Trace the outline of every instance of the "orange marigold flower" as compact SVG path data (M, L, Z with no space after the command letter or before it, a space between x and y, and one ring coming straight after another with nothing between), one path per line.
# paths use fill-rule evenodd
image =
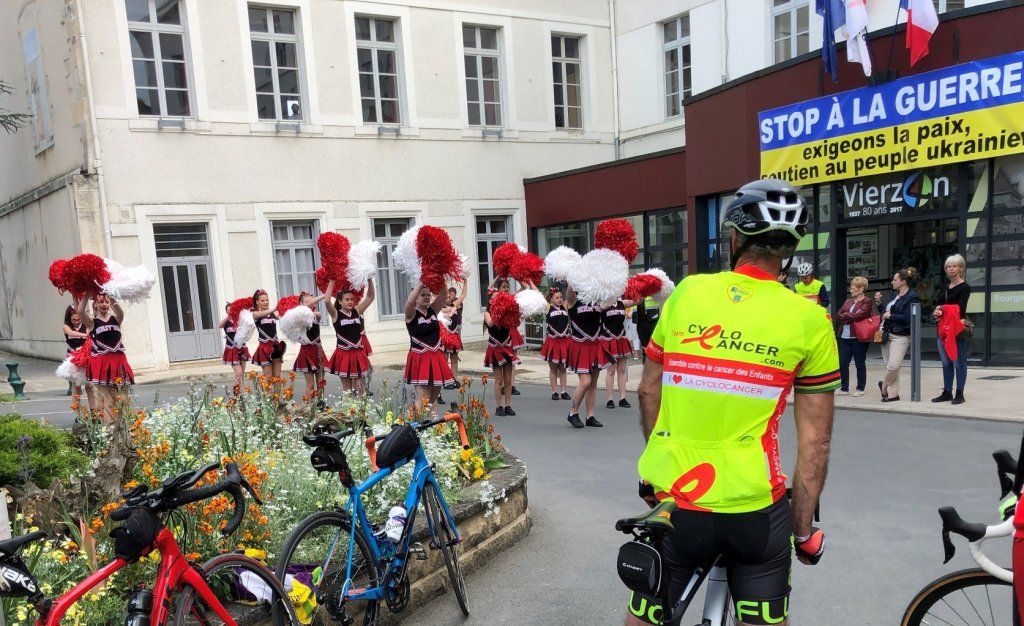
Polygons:
M296 373L293 371L289 373L289 377L291 381L294 381L296 378Z
M114 378L114 383L117 387L123 384L124 380L122 377L119 376Z
M105 504L101 507L101 511L104 515L108 515L112 512L120 507L123 501L118 502L113 502Z
M481 382L486 385L489 379L488 375L486 373L481 376Z
M201 555L197 552L192 552L185 555L185 558L189 561L193 562L198 561L201 557Z
M97 532L103 527L104 523L102 519L98 517L94 517L90 523L89 529L91 533Z
M250 394L252 390L250 385L245 387L245 392L246 394Z
M247 376L251 380L255 380L258 374L254 371L250 371Z
M123 486L124 489L132 489L139 486L139 484L137 480L131 480L126 483Z

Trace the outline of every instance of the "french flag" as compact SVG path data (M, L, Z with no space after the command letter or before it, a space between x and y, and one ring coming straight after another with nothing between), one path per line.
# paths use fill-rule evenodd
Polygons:
M938 24L938 17L932 0L901 0L900 5L908 14L906 37L906 48L910 50L910 61L911 67L929 52L928 43Z

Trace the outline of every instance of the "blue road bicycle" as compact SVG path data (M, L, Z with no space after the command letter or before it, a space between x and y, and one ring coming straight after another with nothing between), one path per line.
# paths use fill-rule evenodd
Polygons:
M364 430L373 473L362 483L354 484L343 443L357 431L350 429L338 433L306 435L302 440L314 449L310 460L317 472L336 472L349 494L347 504L335 510L317 512L301 522L288 537L277 560L276 574L290 589L301 620L315 625L352 624L361 616L363 625L377 624L382 600L393 614L407 608L410 594L407 566L411 554L420 559L427 559L422 545L412 542L413 529L420 503L426 516L430 548L442 552L449 581L464 615L469 616L465 585L459 562L458 548L461 538L418 436L419 432L448 421L455 421L463 448L470 447L461 415L451 413L442 418L396 426L388 434L376 436L368 429ZM394 544L382 531L377 532L368 519L362 501L362 495L410 462L414 462L413 475L404 501L407 517L400 540Z

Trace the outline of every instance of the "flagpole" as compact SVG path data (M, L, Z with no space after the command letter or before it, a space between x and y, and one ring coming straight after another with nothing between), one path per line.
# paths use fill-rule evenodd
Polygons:
M890 76L892 71L891 66L893 58L894 45L896 37L899 17L901 8L901 2L897 2L897 6L896 17L892 31L886 71L883 82L888 82Z

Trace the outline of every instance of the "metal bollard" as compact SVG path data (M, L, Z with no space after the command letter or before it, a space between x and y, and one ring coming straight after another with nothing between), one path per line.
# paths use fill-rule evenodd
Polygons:
M7 363L5 364L9 371L8 378L8 382L11 386L14 392L14 395L17 400L24 400L25 398L24 392L25 382L20 377L18 371L19 363Z
M921 306L919 302L914 302L911 307L911 402L921 402L921 347L920 343L921 321Z

